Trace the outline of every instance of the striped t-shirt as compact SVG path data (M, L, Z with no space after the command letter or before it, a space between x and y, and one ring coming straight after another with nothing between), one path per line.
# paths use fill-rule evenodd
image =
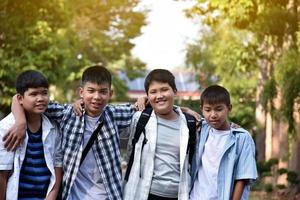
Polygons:
M36 200L45 199L50 181L51 173L46 164L43 147L42 136L42 125L36 133L32 133L29 129L27 129L28 137L28 141L25 158L23 163L21 169L19 180L19 186L18 199L21 200Z

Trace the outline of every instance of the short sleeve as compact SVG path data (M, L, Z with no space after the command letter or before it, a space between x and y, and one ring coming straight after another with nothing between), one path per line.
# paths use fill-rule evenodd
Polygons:
M12 170L13 168L14 156L14 152L8 151L5 149L3 140L2 140L5 135L9 129L10 128L12 127L15 121L15 120L12 113L10 114L2 120L0 122L0 170Z
M247 135L242 142L240 141L239 145L240 151L240 155L239 155L236 167L235 180L248 179L250 180L250 183L256 180L258 176L257 174L257 170L255 156L255 145L251 136L247 132Z
M113 106L113 112L114 120L115 120L117 125L119 129L124 129L129 127L133 116L135 112L135 110L134 106L128 103L126 104L121 104Z
M69 104L65 104L63 105L56 102L50 102L48 105L48 107L44 114L50 119L58 123L60 123L64 116L64 115L68 109L71 109Z

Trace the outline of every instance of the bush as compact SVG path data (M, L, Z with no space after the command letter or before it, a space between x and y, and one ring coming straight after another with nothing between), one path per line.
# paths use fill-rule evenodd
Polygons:
M271 184L265 184L264 186L264 190L268 193L272 192L273 190L273 185Z

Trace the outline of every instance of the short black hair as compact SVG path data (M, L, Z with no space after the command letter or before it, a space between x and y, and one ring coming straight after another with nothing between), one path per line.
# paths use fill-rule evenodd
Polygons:
M151 83L151 82L155 81L164 83L168 83L170 85L174 92L177 92L177 90L175 82L175 78L173 74L169 71L165 69L154 69L149 73L145 79L144 86L146 93L148 94L149 87Z
M23 72L17 77L15 85L16 85L16 92L22 95L30 88L39 88L37 87L49 88L49 84L47 79L41 72L34 70L28 70Z
M203 104L206 103L214 105L214 104L223 103L227 105L228 106L231 104L229 92L223 87L218 85L213 85L208 87L202 92L200 100L201 107L203 107Z
M89 82L99 84L108 83L110 87L111 86L112 78L111 74L108 69L103 66L99 64L95 65L93 65L89 67L83 72L81 81L81 85L84 86L85 83Z

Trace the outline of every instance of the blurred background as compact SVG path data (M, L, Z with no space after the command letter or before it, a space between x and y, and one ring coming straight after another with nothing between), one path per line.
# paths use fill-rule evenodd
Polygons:
M79 80L83 70L91 64L102 63L112 72L114 93L112 103L132 101L139 96L145 95L143 87L144 78L151 69L158 68L168 69L174 73L179 91L175 103L199 111L199 97L204 88L212 84L219 84L227 88L232 95L233 111L230 119L250 131L256 143L258 167L260 178L252 188L251 199L300 199L299 191L300 167L300 0L136 0L75 0L71 1L61 0L40 1L36 0L0 0L0 119L8 114L10 110L11 98L15 92L14 83L18 73L28 69L37 69L47 76L51 85L50 89L51 99L61 102L71 102L76 99Z

